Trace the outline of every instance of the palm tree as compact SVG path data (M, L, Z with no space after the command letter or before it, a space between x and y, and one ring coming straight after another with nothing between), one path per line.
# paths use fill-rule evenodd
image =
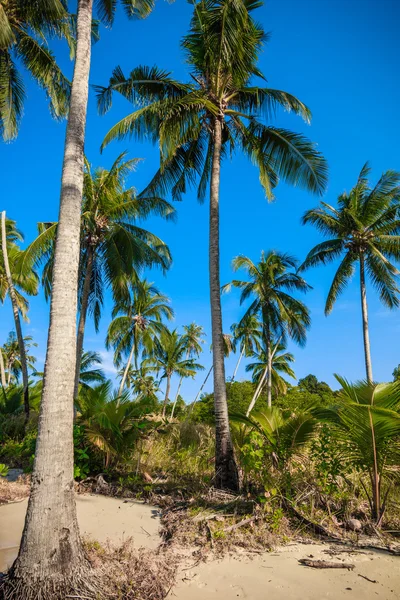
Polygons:
M135 369L138 370L138 360L140 351L145 350L149 355L153 349L155 337L162 334L166 327L162 322L162 318L172 319L174 315L173 310L169 305L170 301L168 297L164 295L151 283L145 280L141 281L133 280L132 299L120 301L113 310L113 320L109 327L106 340L106 348L114 347L114 360L117 366L121 365L122 356L129 353L128 359L123 372L118 394L122 394L133 358L135 365Z
M106 379L104 371L100 368L98 368L102 362L101 356L97 352L93 351L87 351L83 352L81 360L79 382L81 386L85 388L90 387L94 383L103 383Z
M287 383L280 373L295 379L295 374L290 365L295 360L293 354L285 352L286 346L281 343L276 344L273 340L271 344L270 354L272 355L271 364L271 386L275 394L286 394L287 388ZM253 382L258 384L257 388L258 392L253 398L245 415L248 416L252 410L265 385L266 373L268 373L268 352L264 346L260 352L254 352L252 356L256 361L246 365L246 372L251 372L253 376Z
M241 304L250 298L254 298L246 312L244 318L253 315L258 315L262 322L262 334L267 353L267 363L265 373L267 377L267 399L269 408L272 403L272 363L274 351L288 336L300 345L304 345L306 340L306 331L310 324L310 318L308 308L303 303L291 295L291 291L307 292L310 288L306 281L295 272L288 271L297 267L297 260L290 255L272 251L266 253L262 252L260 263L255 264L250 258L241 255L234 258L232 265L234 270L244 269L250 277L249 281L234 280L229 284L223 286L223 291L229 291L232 286L241 290L240 302Z
M338 396L338 401L335 406L328 408L314 409L314 413L317 418L332 425L336 441L340 442L343 457L369 478L372 494L361 478L361 481L370 504L373 519L379 525L383 517L387 503L387 499L396 477L396 473L400 458L399 438L400 434L400 386L398 382L385 384L377 384L366 381L352 385L343 378L335 375L342 388ZM384 483L387 487L384 492Z
M162 193L171 189L174 197L179 198L190 185L198 181L198 197L203 201L209 184L210 196L209 266L214 372L214 391L216 434L216 486L238 490L238 477L230 435L226 395L219 269L219 232L220 172L222 159L239 149L259 168L261 183L270 199L280 177L292 184L301 186L315 193L322 193L326 185L327 167L323 157L305 137L287 130L267 125L264 120L270 120L278 106L301 116L309 123L311 117L309 109L295 97L285 92L254 85L254 77L264 78L256 65L266 35L252 17L252 12L261 5L247 0L201 0L195 4L189 33L183 39L182 44L193 80L187 84L173 81L168 73L157 68L137 67L126 78L119 66L114 70L108 87L98 87L99 108L103 113L110 108L114 90L140 106L136 111L119 121L105 136L103 147L112 140L133 136L138 139L150 139L159 143L161 151L161 168L147 188L147 193Z
M38 280L36 273L31 269L22 276L16 268L21 252L17 245L17 241L22 241L24 236L16 229L15 222L6 220L6 212L3 210L1 218L1 229L2 265L0 262L0 298L3 303L7 293L11 301L18 344L24 391L24 405L26 420L28 420L30 411L29 402L29 387L28 368L23 336L20 317L20 311L26 319L28 304L24 297L16 290L15 284L29 294L37 294Z
M81 222L81 247L79 293L80 316L78 325L76 371L74 397L77 397L79 381L80 363L83 348L84 334L88 312L93 317L96 331L98 330L105 289L108 285L112 288L114 300L120 299L126 287L125 283L129 278L138 279L140 271L145 267L157 266L165 270L169 268L171 261L169 249L158 237L136 224L138 220L142 221L149 216L156 214L166 218L173 218L175 211L169 203L159 198L137 197L135 188L125 186L125 180L138 163L138 159L125 160L126 153L122 153L115 161L110 170L99 168L92 172L90 164L86 161ZM39 262L46 258L43 281L44 287L48 294L51 289L51 275L54 256L54 242L58 223L39 223L39 237L30 245L25 254L25 260Z
M18 557L1 585L2 595L48 597L50 589L53 598L74 594L75 590L81 595L94 595L88 576L89 565L84 558L76 514L73 479L73 404L76 356L76 325L80 247L81 210L84 172L84 152L90 65L93 0L78 0L77 7L76 30L77 37L74 70L70 98L63 162L60 204L53 270L50 321L44 376L44 381L32 483L32 491ZM123 4L129 16L146 16L155 4L152 0L125 0ZM99 0L96 4L100 18L112 23L117 2ZM32 11L38 6L36 1L32 6Z
M201 344L204 343L203 336L204 338L204 332L203 327L194 322L190 324L183 327L185 332L183 336L184 342L187 346L187 350L186 357L191 358L197 357L201 354L202 350ZM171 419L173 419L174 414L176 405L179 397L182 384L184 378L185 377L181 376L178 387L171 413Z
M239 323L231 325L231 330L236 343L239 343L240 354L237 362L234 371L231 381L233 383L235 379L239 366L243 356L248 356L261 350L260 341L262 337L261 329L261 325L258 319L255 315L248 315Z
M178 334L177 330L170 331L165 327L161 332L159 337L154 339L154 346L150 356L145 361L145 366L151 366L156 373L161 373L161 379L166 379L166 388L162 411L162 418L165 418L166 410L169 398L172 375L176 374L181 377L194 377L197 371L202 370L203 366L195 362L193 358L187 358L187 347L185 337Z
M23 112L26 90L20 70L21 65L28 71L31 77L44 89L49 100L51 114L57 118L67 115L70 84L59 69L54 56L47 44L47 37L66 37L72 51L73 47L71 32L71 18L68 14L65 0L49 0L45 2L27 2L23 0L8 0L1 3L0 48L0 133L4 141L10 141L17 136Z
M5 361L5 367L6 386L7 388L11 383L13 377L18 384L19 376L24 373L23 362L21 355L19 342L15 333L11 330L4 345L0 350L1 351ZM35 366L36 359L33 355L29 354L30 347L38 347L31 336L24 336L23 340L24 350L24 358L27 371L31 370L36 374ZM25 400L25 385L23 380L24 398Z
M371 170L367 162L361 170L357 183L349 193L344 193L339 196L336 208L324 202L320 207L306 212L302 221L314 225L328 240L317 245L310 251L300 269L326 264L340 258L341 262L335 274L326 300L325 311L326 316L332 311L335 301L344 290L355 273L355 264L359 264L361 302L366 376L370 383L373 379L368 322L368 311L366 289L366 275L368 275L383 304L391 309L399 306L398 290L395 279L399 272L392 262L400 259L400 221L398 209L398 203L400 199L400 172L385 171L375 186L371 187L368 178Z

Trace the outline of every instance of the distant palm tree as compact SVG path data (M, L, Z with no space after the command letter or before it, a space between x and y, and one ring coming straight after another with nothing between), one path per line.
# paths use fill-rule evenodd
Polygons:
M105 372L100 368L96 368L102 364L102 360L100 355L94 351L85 351L82 355L80 369L80 373L79 382L82 387L90 387L94 383L103 383L106 379Z
M325 236L329 238L312 249L301 266L301 270L328 263L341 258L340 264L336 272L326 300L325 311L327 315L332 311L335 301L344 290L355 273L355 264L359 264L362 317L366 373L369 383L373 380L368 323L368 311L366 291L366 275L368 275L372 284L378 292L383 305L391 309L399 306L399 291L396 281L399 271L392 262L400 260L400 223L399 212L400 190L400 172L386 171L374 187L370 186L368 179L371 170L367 162L360 173L357 183L349 193L344 193L339 196L336 208L323 202L320 207L306 212L303 218L303 224L312 224Z
M0 264L0 299L3 303L7 294L10 298L13 312L16 333L19 351L24 393L24 405L26 420L29 419L30 406L29 405L29 386L28 367L20 317L20 312L27 321L27 316L28 303L16 287L30 294L37 294L38 284L38 276L32 268L21 274L19 266L19 260L22 253L18 247L17 242L23 240L23 236L17 229L14 221L7 220L5 210L1 215L1 247L2 253Z
M154 346L150 355L145 361L145 365L152 367L154 371L161 374L161 379L166 379L166 388L162 412L162 417L165 418L166 410L169 398L172 375L176 374L181 377L194 377L196 372L203 369L202 365L195 362L193 358L187 358L187 348L185 339L178 334L177 330L171 331L165 328L158 337L154 339Z
M282 374L295 379L296 377L294 372L290 365L295 360L293 354L285 351L287 347L282 343L275 344L273 341L270 353L272 354L271 371L271 385L273 390L276 395L281 394L286 394L287 388L287 383L282 376ZM268 351L263 347L260 352L254 352L252 356L256 361L246 365L246 372L251 372L253 376L253 382L258 384L258 394L254 396L245 415L248 416L254 407L255 403L260 395L266 382L266 373L268 373Z
M261 183L269 199L280 178L318 194L324 191L327 179L327 164L313 144L303 136L265 123L270 121L279 107L299 115L309 122L311 117L310 109L289 93L255 85L254 77L264 78L257 65L266 35L261 27L253 18L252 13L261 4L242 0L201 0L195 3L190 29L182 43L192 79L188 84L173 81L168 73L157 68L137 67L126 78L119 66L114 70L108 87L98 87L99 108L103 113L111 107L113 92L117 92L138 106L137 110L119 121L105 136L103 147L113 140L132 136L141 140L146 138L158 143L161 150L161 168L147 189L147 193L164 193L172 188L173 197L178 198L198 180L198 198L203 201L209 186L210 196L209 263L214 373L214 391L216 434L216 486L237 489L239 483L230 434L226 395L219 267L219 230L220 172L222 159L237 151L243 152L258 168Z
M204 338L204 332L203 327L193 322L189 325L184 326L184 330L183 339L186 345L187 349L186 354L187 358L192 358L197 357L201 354L202 350L201 344L204 343L203 336ZM179 397L182 384L184 378L185 377L181 376L177 390L174 403L172 408L171 415L171 419L173 418L175 410L176 405Z
M272 371L273 345L274 339L276 347L288 337L300 345L304 345L306 340L306 331L310 324L309 312L305 304L291 295L291 291L307 292L310 288L306 281L295 272L292 272L288 269L296 269L297 260L290 255L272 251L262 253L260 262L256 264L249 258L245 256L237 256L233 261L233 271L244 269L251 278L247 281L234 280L229 284L223 286L223 291L229 291L232 286L241 290L240 303L252 298L252 302L246 312L244 318L253 315L258 315L262 323L262 334L267 353L267 363L266 367L267 379L267 399L269 408L272 403Z
M262 349L260 343L262 336L261 324L256 315L245 315L247 316L238 323L231 326L231 331L235 340L239 345L240 353L231 381L233 383L235 379L239 366L243 356L248 356Z
M19 342L15 333L11 330L4 345L0 350L4 358L5 364L6 387L10 386L13 377L17 385L20 375L23 374L23 362L21 356ZM24 336L23 340L24 346L24 358L28 372L30 370L36 373L35 366L36 358L28 351L33 347L37 347L37 343L33 342L32 336Z
M106 341L106 348L114 347L114 361L118 367L121 363L123 355L128 354L128 359L120 382L119 395L123 391L133 358L135 370L138 371L138 360L140 351L144 350L151 355L156 337L161 335L166 329L162 321L163 317L168 320L173 318L173 310L169 305L170 301L168 297L162 294L153 284L146 281L134 281L132 285L132 297L128 300L123 300L116 304L113 311L113 320L109 326Z
M71 19L64 0L48 0L44 2L31 2L24 0L7 0L1 2L0 47L0 64L1 80L0 103L0 134L4 141L10 141L17 136L23 112L26 90L20 70L22 65L28 72L30 76L44 89L49 100L51 113L57 118L67 114L70 88L70 83L63 75L47 42L48 37L65 37L73 50L73 43L71 33Z

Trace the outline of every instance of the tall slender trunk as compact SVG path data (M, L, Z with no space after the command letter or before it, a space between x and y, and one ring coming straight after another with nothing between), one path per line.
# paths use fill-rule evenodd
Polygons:
M79 321L77 335L76 358L75 372L74 395L75 401L78 396L79 385L81 364L83 349L84 336L87 314L93 265L94 255L94 250L93 246L88 246L86 269L82 292L82 296Z
M10 572L6 585L13 589L12 598L54 600L71 595L86 595L89 566L84 558L77 521L73 474L74 459L73 436L73 400L76 357L76 330L77 292L80 246L80 226L83 183L84 147L91 49L92 0L78 0L77 45L63 163L60 206L55 252L49 330L38 433L30 497L19 554Z
M271 339L270 330L268 326L266 332L267 356L267 405L270 409L272 405L272 362Z
M220 294L219 235L219 196L222 138L222 119L217 116L214 120L212 170L211 174L210 193L209 267L212 332L214 393L216 436L215 484L217 488L228 489L235 491L239 490L239 477L234 455L230 431L226 391L221 301Z
M166 412L166 408L168 403L170 391L171 375L168 374L167 377L166 389L164 401L162 411L162 418L165 418Z
M7 386L5 372L4 360L3 355L1 348L0 349L0 378L1 384L4 390Z
M269 369L269 365L267 360L267 364L263 372L258 384L255 392L247 410L246 415L248 417L261 393L265 383ZM276 343L272 352L271 357L270 363L271 371L272 373L272 361L274 357L282 338L282 334Z
M373 473L371 474L372 492L373 496L372 509L373 515L372 515L376 522L378 522L380 518L381 514L380 489L380 477L378 465L377 448L376 450L375 431L373 419L370 407L368 407L370 426L371 430L374 465Z
M206 383L213 369L213 365L212 364L200 388L195 398L195 399L190 408L190 412L192 412L194 406L197 402Z
M134 343L133 341L131 350L128 359L121 381L118 393L119 398L120 397L123 391L125 385L129 370L134 354L136 346L135 341Z
M240 354L237 362L235 368L231 381L231 383L233 383L235 379L239 366L244 354L245 350L245 347L244 344Z
M11 301L19 350L21 363L21 368L23 384L24 406L26 420L28 420L30 411L29 402L29 386L27 362L24 342L19 312L16 295L9 263L7 247L6 224L6 212L3 211L1 220L2 248L4 265L8 288L8 293Z
M366 374L368 382L372 383L373 379L371 357L369 333L368 320L368 310L366 293L365 272L365 260L362 252L360 255L360 286L361 296L362 318L363 330L364 350L365 358Z
M174 414L177 402L179 397L180 391L183 381L183 375L180 379L177 390L174 402L171 413L171 419L173 419Z

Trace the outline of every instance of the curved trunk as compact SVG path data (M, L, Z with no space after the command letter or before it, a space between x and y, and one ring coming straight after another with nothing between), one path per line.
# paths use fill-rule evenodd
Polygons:
M127 363L121 381L118 393L119 398L120 397L122 393L125 386L125 385L129 370L133 357L136 345L135 344L133 341L131 351L129 355Z
M2 249L4 265L8 288L8 293L11 301L19 350L21 363L21 368L23 385L24 403L25 417L28 421L30 412L29 401L29 385L28 372L25 347L16 295L9 264L7 247L6 226L6 212L2 211L1 227Z
M193 403L192 404L190 408L190 412L192 411L194 406L197 402L206 383L213 369L213 365L212 365L209 370L198 392Z
M0 349L0 378L1 384L4 390L7 386L5 372L4 360L3 355L1 348Z
M231 383L233 383L235 379L239 366L244 354L245 348L244 344L240 354L240 355L236 364L235 368L231 381Z
M266 379L267 377L268 369L268 365L267 365L264 370L261 376L256 389L253 396L246 413L246 416L249 417L250 413L253 409L258 398L261 393L263 387Z
M166 413L166 409L168 402L170 390L170 387L171 375L167 375L167 378L166 391L163 405L162 414L162 418L165 418Z
M77 46L64 153L60 206L55 253L50 314L50 321L36 449L30 497L19 554L7 578L5 595L29 599L55 600L73 595L87 595L88 566L83 553L78 526L74 493L73 400L76 353L76 330L77 292L80 246L80 227L83 178L85 126L86 122L91 46L92 0L79 0L77 22Z
M363 331L364 349L366 372L367 379L369 383L373 382L372 366L371 359L370 342L369 338L368 315L368 310L366 292L365 275L365 271L364 256L361 252L360 259L360 285L361 297L362 317Z
M210 190L210 219L209 242L209 269L213 359L214 395L216 439L215 482L216 488L229 489L235 491L239 490L239 477L234 455L230 432L226 391L221 303L220 292L219 249L219 196L222 138L222 122L221 118L216 117L214 121L213 150Z
M75 401L78 395L80 375L81 363L83 350L84 334L87 314L90 289L93 268L94 252L93 246L89 246L88 251L85 276L82 292L82 296L80 313L77 336L76 357L74 392Z
M173 418L176 406L183 380L183 377L181 377L179 383L173 406L172 409L171 415L171 419Z

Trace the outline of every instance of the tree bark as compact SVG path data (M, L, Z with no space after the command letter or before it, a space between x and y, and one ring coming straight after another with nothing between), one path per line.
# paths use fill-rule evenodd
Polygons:
M133 357L136 345L133 341L131 351L129 355L127 363L121 381L118 393L119 398L120 397L123 391L126 381L129 370Z
M0 378L1 384L4 390L7 386L5 372L4 360L3 355L1 348L0 349Z
M212 167L210 189L210 219L209 242L209 267L213 360L214 396L216 435L215 486L219 488L235 491L239 490L239 477L234 455L230 431L226 391L221 301L220 294L219 235L219 196L222 138L222 118L216 117L214 121Z
M93 247L89 245L88 250L85 277L82 292L82 297L79 321L77 335L76 362L75 369L74 400L76 400L78 396L80 375L81 364L83 349L84 336L86 321L88 306L92 273L93 269L94 251Z
M6 228L6 212L3 210L1 223L3 259L8 288L8 292L11 302L14 318L16 332L20 356L23 385L24 403L24 407L26 422L29 418L30 409L29 402L29 384L27 362L24 342L17 300L8 258Z
M166 409L169 397L170 390L171 376L172 375L167 375L167 380L165 397L163 405L162 414L162 418L165 418L166 413Z
M259 381L256 389L253 396L246 413L246 416L249 417L251 411L252 411L259 396L263 387L265 380L267 376L268 369L268 365L267 365Z
M245 347L244 344L236 365L235 368L231 381L231 383L233 383L235 379L239 366L244 354L245 350Z
M369 383L373 383L373 378L372 369L370 345L368 321L368 310L366 292L365 273L365 269L364 256L361 252L360 259L360 286L361 296L362 318L363 331L364 349L366 373L367 379Z
M271 343L271 339L269 327L267 327L266 335L267 353L267 404L268 408L272 408L272 360Z
M83 179L85 127L86 123L91 46L92 0L78 0L77 45L63 162L60 207L55 253L50 314L50 322L37 441L30 497L19 554L7 578L5 596L14 598L55 600L87 589L89 567L84 557L79 533L74 493L73 400L76 357L76 333L77 291L80 248L80 228Z

